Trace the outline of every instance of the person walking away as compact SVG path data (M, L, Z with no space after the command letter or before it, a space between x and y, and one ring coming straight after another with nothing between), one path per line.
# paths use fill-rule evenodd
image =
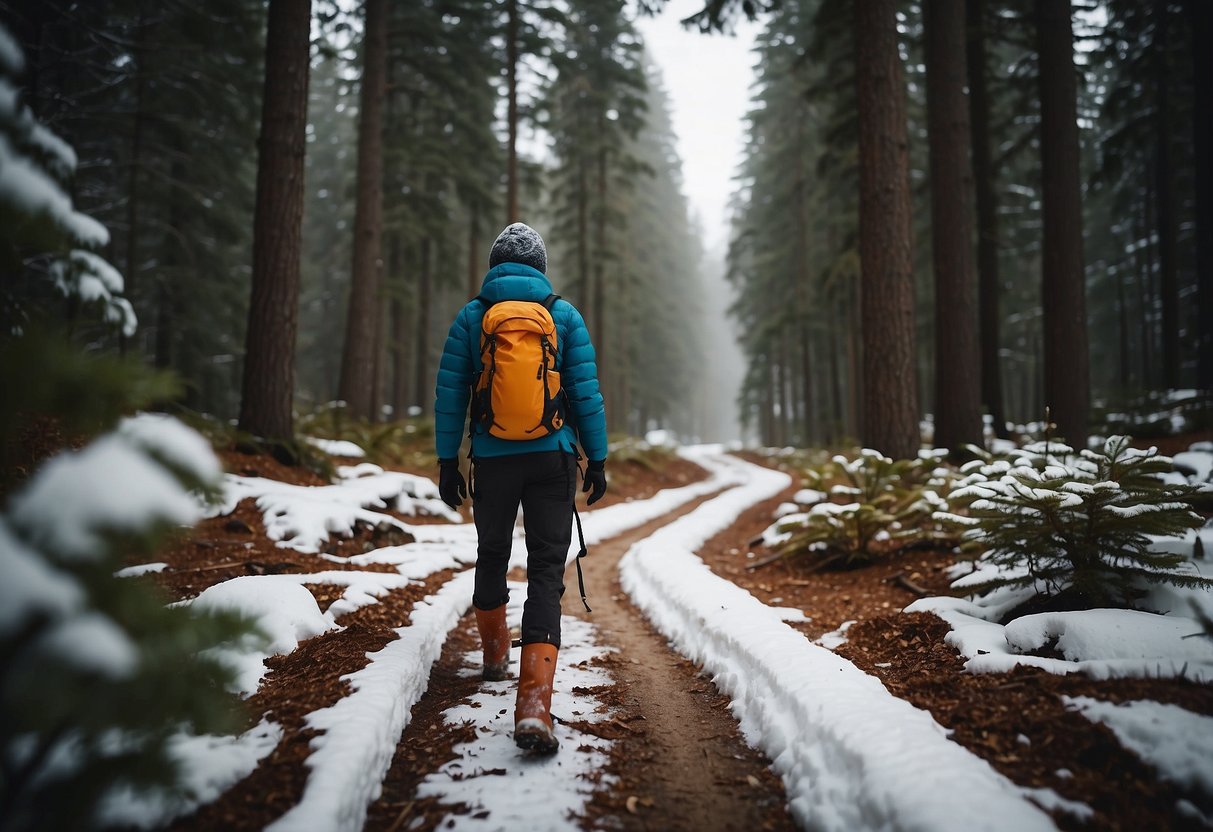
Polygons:
M521 504L527 553L527 595L522 616L520 677L517 694L514 737L519 747L551 754L558 746L549 709L560 640L560 606L571 539L579 443L587 461L582 490L590 492L589 506L605 495L606 424L593 347L581 313L570 303L556 296L548 279L546 249L540 234L522 222L505 227L493 245L479 295L461 308L449 330L436 379L435 438L440 469L439 490L444 503L457 509L470 492L478 541L473 604L484 655L484 680L508 679L510 633L506 623L507 575L515 520ZM459 470L458 456L465 428L470 423L471 489Z

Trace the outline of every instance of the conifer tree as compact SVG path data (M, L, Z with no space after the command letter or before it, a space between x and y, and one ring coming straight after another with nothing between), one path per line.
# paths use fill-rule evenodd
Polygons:
M904 72L898 46L896 4L890 0L857 0L855 7L860 189L859 232L861 287L863 439L865 444L894 458L914 458L920 445L918 426L919 411L914 339L914 290Z
M955 449L982 442L980 362L977 332L977 294L973 270L971 200L973 184L969 162L969 104L965 96L966 40L964 0L938 0L923 5L926 46L927 96L929 127L932 249L935 275L935 447Z
M1040 58L1042 214L1042 304L1044 319L1045 395L1061 434L1077 446L1084 445L1088 431L1089 391L1089 368L1083 256L1081 185L1073 45L1069 3L1037 0L1035 8L1038 50Z
M373 420L372 402L375 398L375 369L379 346L377 327L382 318L379 301L382 278L383 172L383 110L386 91L387 19L385 0L365 0L364 10L358 141L357 194L355 204L352 278L348 306L341 375L338 396L346 402L351 415L361 420Z
M252 295L249 314L240 420L241 430L274 440L293 439L294 352L297 326L304 167L311 14L311 0L271 0L266 49L266 72L259 156Z

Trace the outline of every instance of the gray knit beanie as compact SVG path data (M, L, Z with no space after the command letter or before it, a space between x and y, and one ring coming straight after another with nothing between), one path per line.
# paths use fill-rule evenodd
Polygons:
M530 266L542 273L546 273L547 260L545 244L538 232L524 223L516 222L505 228L493 244L489 258L490 269L504 262L518 263Z

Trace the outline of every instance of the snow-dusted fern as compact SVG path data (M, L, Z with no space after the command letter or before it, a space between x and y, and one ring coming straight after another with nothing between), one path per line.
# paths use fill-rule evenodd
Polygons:
M810 562L814 568L857 565L872 562L910 546L928 543L951 545L955 538L939 529L932 519L932 510L948 505L942 496L950 487L951 473L937 464L943 452L923 451L917 459L895 461L873 450L865 449L853 458L837 455L824 465L806 470L804 480L808 489L816 489L823 499L805 511L784 516L763 535L767 545L777 552L776 557L792 557Z
M1190 509L1190 499L1202 492L1200 487L1165 484L1159 475L1171 470L1171 461L1154 450L1134 450L1125 436L1109 437L1100 449L1075 452L1058 442L1033 444L998 460L987 456L962 467L963 478L949 496L954 505L967 505L966 515L938 510L936 519L962 531L965 544L979 550L978 572L964 581L967 592L980 592L1000 586L1034 587L1038 594L1048 596L1067 594L1075 605L1132 605L1144 583L1168 583L1181 586L1213 586L1213 582L1196 574L1183 555L1151 549L1152 538L1181 535L1204 521Z

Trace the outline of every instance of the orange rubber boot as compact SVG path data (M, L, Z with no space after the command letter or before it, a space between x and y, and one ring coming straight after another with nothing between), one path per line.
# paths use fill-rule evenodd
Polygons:
M550 708L558 648L554 645L546 643L530 643L522 646L521 668L515 715L515 743L522 748L547 753L556 752L558 744L554 731Z
M507 605L503 604L497 608L490 610L475 609L476 621L483 648L483 680L488 681L501 681L509 678L509 652L511 644L510 632L506 622Z

